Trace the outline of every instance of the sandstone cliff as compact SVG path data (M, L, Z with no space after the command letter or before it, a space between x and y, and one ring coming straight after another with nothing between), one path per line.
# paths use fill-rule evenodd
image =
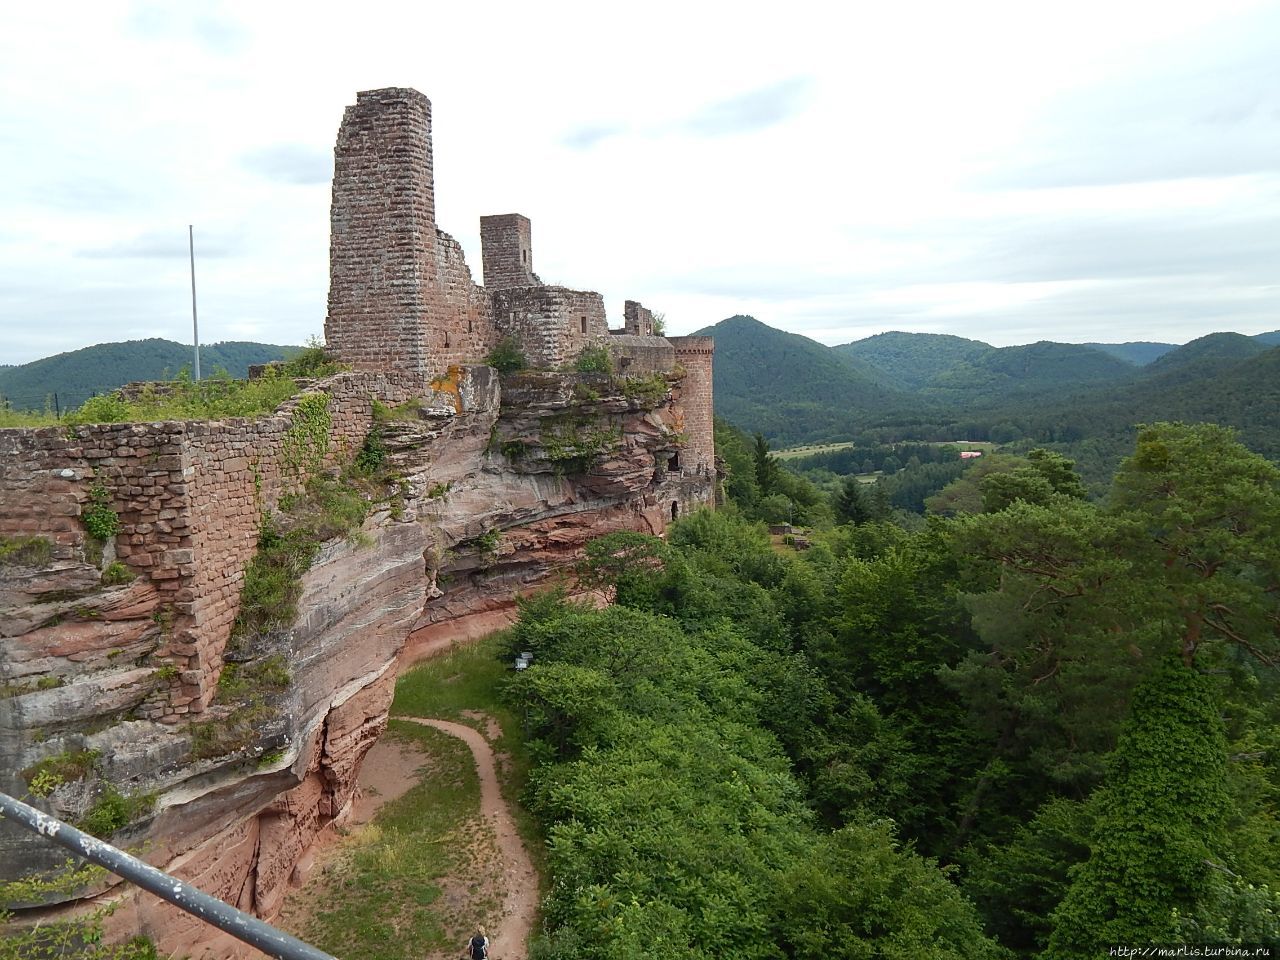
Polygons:
M268 918L278 911L291 876L318 834L348 811L360 760L384 728L396 673L406 649L460 632L468 620L509 609L515 595L571 570L583 542L614 528L661 533L672 518L711 500L712 477L679 466L685 438L679 374L624 381L598 375L531 372L500 379L489 367L456 367L429 384L409 375L349 372L322 382L261 421L114 425L0 433L0 649L0 788L16 796L39 794L39 804L69 820L95 823L118 843L231 903ZM296 586L296 619L245 632L243 626L245 575L273 522L287 530L289 510L309 509L303 492L316 477L340 485L345 468L373 437L381 461L376 481L360 488L369 514L360 526L324 540ZM112 920L120 933L149 933L164 952L202 941L200 956L233 956L237 948L150 897L116 887L124 906ZM4 877L62 862L59 852L0 823L0 870ZM115 516L117 529L98 540L88 533L94 516Z

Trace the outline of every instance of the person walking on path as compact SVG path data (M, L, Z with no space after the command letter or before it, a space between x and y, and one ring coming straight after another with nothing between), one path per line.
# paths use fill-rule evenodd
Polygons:
M470 960L487 960L489 942L483 926L479 926L468 942L464 956Z

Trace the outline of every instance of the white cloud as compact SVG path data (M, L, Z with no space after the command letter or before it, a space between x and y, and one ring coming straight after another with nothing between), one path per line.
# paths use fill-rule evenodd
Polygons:
M328 175L337 123L360 88L413 85L433 99L438 216L479 274L478 216L516 210L534 218L535 267L545 279L602 291L614 315L628 296L666 312L672 332L687 332L739 312L834 344L895 327L947 332L1003 343L1013 338L1186 340L1218 328L1255 332L1280 327L1280 292L1271 280L1280 215L1280 6L1239 2L1085 2L1056 7L1021 2L761 5L656 1L639 9L561 2L432 7L373 0L354 17L348 5L227 1L188 11L157 3L14 9L0 38L0 178L0 364L133 335L183 336L190 303L183 261L187 223L195 223L203 337L299 342L322 328L327 288Z

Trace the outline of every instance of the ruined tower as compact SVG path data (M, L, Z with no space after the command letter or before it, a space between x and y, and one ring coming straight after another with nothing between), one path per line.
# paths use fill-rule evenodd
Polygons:
M686 440L684 459L686 470L714 475L713 392L712 382L714 343L713 338L700 336L667 337L674 347L677 364L683 367L685 375L681 392L681 403L684 410L684 429Z
M491 292L536 285L540 282L532 270L531 221L521 214L486 215L480 218L484 284Z
M328 345L344 361L359 369L405 369L428 375L433 370L428 351L428 332L433 319L436 240L430 101L422 94L409 88L386 88L358 93L356 105L346 108L336 144L332 198L330 255L331 277L325 333Z

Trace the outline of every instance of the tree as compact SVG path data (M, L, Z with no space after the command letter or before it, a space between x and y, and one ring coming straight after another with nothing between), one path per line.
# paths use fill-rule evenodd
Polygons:
M845 479L836 504L836 512L839 522L857 525L867 522L872 519L871 510L868 500L862 489L863 484L855 477L851 476Z
M781 468L778 463L777 458L770 453L769 446L762 434L756 433L754 439L754 445L752 450L756 482L762 496L767 496L775 492Z
M1078 872L1054 916L1055 925L1046 956L1052 960L1105 955L1108 945L1173 943L1179 939L1180 915L1195 915L1211 896L1215 870L1226 869L1221 862L1222 831L1231 806L1224 785L1226 770L1226 738L1211 679L1196 673L1175 655L1169 655L1137 689L1104 784L1093 803L1097 814L1089 859Z
M1151 593L1152 613L1177 623L1179 649L1185 663L1193 664L1201 647L1224 641L1245 650L1261 662L1275 666L1280 649L1280 468L1246 449L1230 429L1210 424L1191 425L1164 423L1141 427L1134 455L1123 462L1115 480L1111 500L1113 510L1131 516L1141 527L1146 543L1146 576L1159 587Z

